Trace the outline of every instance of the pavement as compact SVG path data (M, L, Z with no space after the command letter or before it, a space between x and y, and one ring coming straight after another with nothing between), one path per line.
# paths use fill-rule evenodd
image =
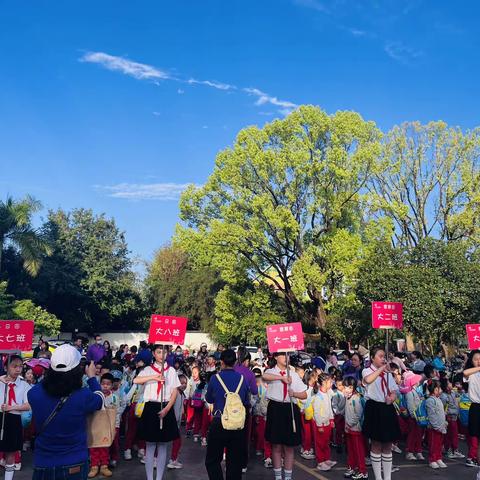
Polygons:
M406 480L410 479L433 480L451 479L460 480L475 480L478 468L467 468L463 460L443 460L448 464L448 469L434 470L430 469L426 462L407 462L402 454L394 454L394 464L399 466L400 470L392 475L392 480ZM185 468L176 470L166 470L163 480L207 480L204 462L206 448L197 443L193 443L192 439L184 439L179 458ZM330 472L321 472L315 469L315 462L311 460L305 460L297 454L294 470L294 480L342 480L346 467L345 463L346 455L338 455L332 451L332 459L339 462ZM130 461L121 460L114 470L113 479L146 480L144 466L136 457ZM261 457L255 457L253 452L247 473L242 477L246 480L273 480L273 473L271 469L265 469ZM30 480L32 476L32 452L24 452L22 459L22 470L15 474L14 480ZM369 469L369 479L374 480L373 472ZM461 449L465 453L466 447L464 443ZM96 479L103 479L99 475Z

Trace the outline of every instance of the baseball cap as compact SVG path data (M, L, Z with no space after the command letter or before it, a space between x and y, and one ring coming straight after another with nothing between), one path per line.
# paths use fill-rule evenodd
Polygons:
M54 371L59 372L68 372L72 370L79 365L81 359L81 355L79 351L74 347L68 344L64 344L56 348L52 354L51 361L51 367Z

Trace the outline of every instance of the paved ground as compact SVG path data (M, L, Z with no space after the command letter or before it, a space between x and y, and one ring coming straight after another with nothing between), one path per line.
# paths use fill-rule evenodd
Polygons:
M426 463L406 462L403 455L394 454L394 464L400 466L400 470L392 475L394 480L420 479L425 480L440 480L444 479L467 480L474 480L476 475L476 469L466 467L463 461L446 461L449 467L447 469L434 471L428 467ZM203 463L206 448L196 444L190 439L186 439L180 454L180 460L184 463L184 468L180 470L166 471L164 480L206 480L207 477ZM338 458L333 458L340 463L329 472L319 472L314 469L314 462L305 460L298 456L295 467L294 474L294 480L342 480L345 469L345 456L343 455ZM113 479L145 480L144 466L135 458L131 462L121 461L114 471ZM259 458L254 457L251 462L247 474L243 477L247 480L273 479L273 472L264 468ZM31 478L31 454L27 452L23 458L22 471L15 474L15 480L26 480ZM373 473L369 470L370 478L373 479Z

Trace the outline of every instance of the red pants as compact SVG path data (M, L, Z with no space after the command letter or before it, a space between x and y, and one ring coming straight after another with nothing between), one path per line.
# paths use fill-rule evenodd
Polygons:
M127 426L125 442L125 449L127 450L132 449L133 444L137 444L139 448L145 448L145 441L137 439L137 433L138 419L135 415L135 409L136 403L132 403L128 412L127 421Z
M171 455L171 459L174 460L174 461L178 459L178 455L182 444L181 434L177 439L173 440L172 445Z
M201 438L206 438L208 433L208 430L210 426L212 420L212 416L210 413L209 409L205 407L203 410L202 415Z
M114 461L119 461L120 457L120 446L119 442L120 432L120 428L116 426L116 432L114 440L109 450L110 455L110 459Z
M103 466L109 464L109 447L102 447L100 448L90 448L89 450L90 458L90 462L91 466Z
M306 420L304 415L302 412L301 416L302 428L302 447L304 451L308 451L312 450L312 446L314 442L314 431L315 425L313 420Z
M459 432L458 431L458 425L457 420L452 417L447 416L448 427L447 430L447 434L445 435L444 444L445 449L450 449L457 450L459 442L458 437Z
M315 452L317 463L322 463L330 459L330 446L329 444L332 427L329 425L320 427L315 426Z
M258 416L254 416L254 422L255 428L254 428L255 450L264 452L264 458L271 458L271 446L270 442L266 441L264 437L265 435L265 431L266 421L264 417Z
M340 446L344 444L345 436L344 438L345 432L345 419L343 415L338 414L334 416L335 434L335 439L334 443L338 446Z
M410 421L409 423L410 418L405 418L401 416L398 416L399 425L401 434L401 438L397 440L401 440L402 437L407 437L409 432L410 432Z
M435 462L442 459L442 448L444 439L444 435L440 432L430 428L427 430L429 449L429 463Z
M362 432L348 432L345 434L347 449L347 457L348 467L351 469L357 470L361 473L366 474L367 470L365 462L365 457L366 455L364 445L364 441L363 437Z
M477 460L478 446L478 438L476 437L471 437L471 436L467 434L468 455L467 456L472 459Z
M409 426L409 430L407 438L406 450L408 453L412 453L416 454L418 453L422 453L422 442L424 431L424 429L418 425L415 419L409 417L408 422Z
M187 408L187 415L186 430L190 432L193 428L193 434L198 436L201 431L203 412L203 408L196 408L192 407L189 400Z

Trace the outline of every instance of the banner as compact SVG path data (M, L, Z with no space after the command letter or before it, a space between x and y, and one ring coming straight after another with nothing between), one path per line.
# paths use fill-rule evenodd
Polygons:
M378 329L403 329L403 307L402 303L394 302L372 302L372 327Z
M28 320L0 320L0 350L7 351L28 351L32 350L33 337L34 331L34 321Z
M270 353L304 350L304 337L301 322L295 322L297 323L279 324L271 325L266 327L268 346Z
M166 316L153 314L151 317L151 322L149 332L149 343L153 344L174 345L183 345L186 332L188 319L183 317Z
M469 349L471 350L480 348L480 324L467 324L466 327L466 331Z

